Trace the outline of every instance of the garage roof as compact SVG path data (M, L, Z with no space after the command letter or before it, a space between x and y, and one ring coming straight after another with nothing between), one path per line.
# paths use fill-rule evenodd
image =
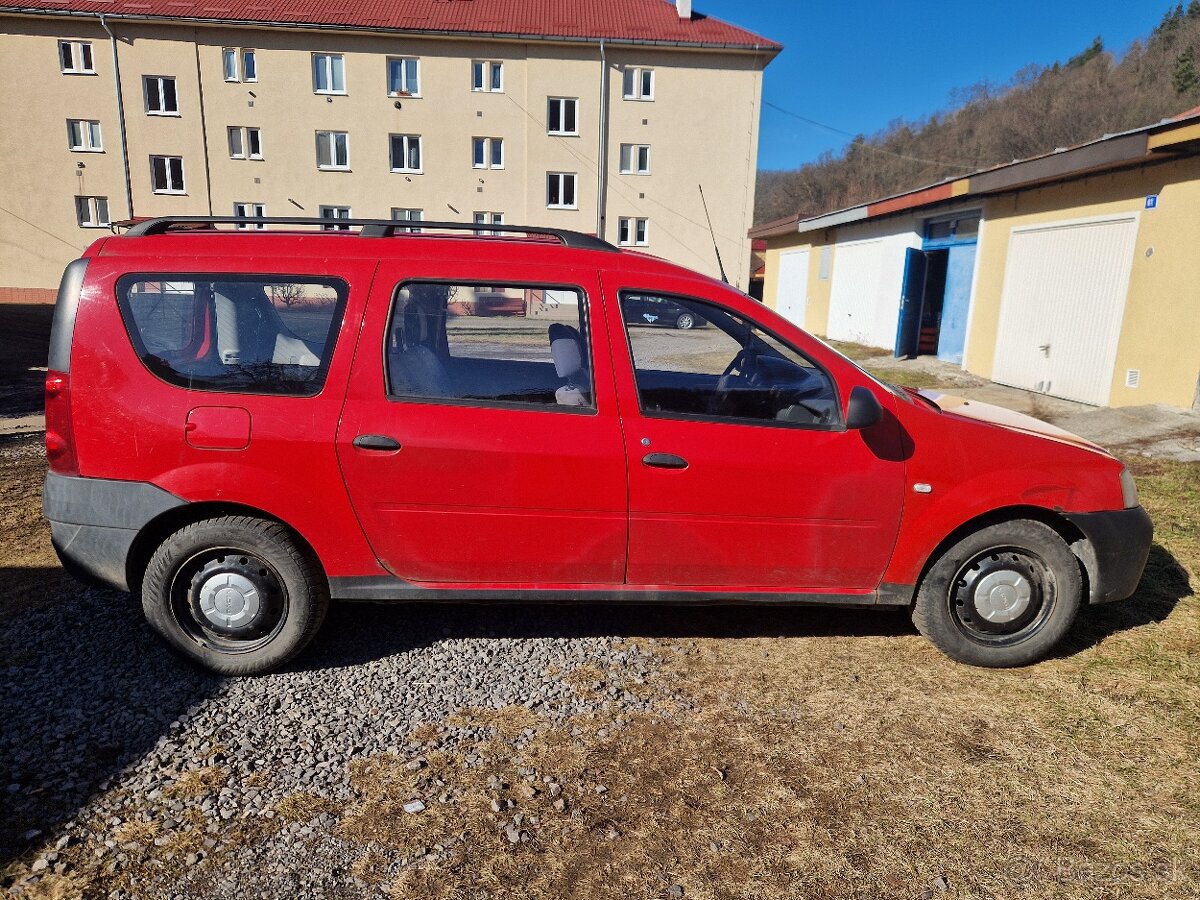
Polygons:
M1050 153L979 171L967 176L947 180L859 205L816 216L799 215L763 224L749 231L751 238L765 238L813 231L927 206L945 201L1005 192L1151 161L1173 155L1200 152L1200 106L1170 119L1122 133L1110 134L1072 148L1060 148Z

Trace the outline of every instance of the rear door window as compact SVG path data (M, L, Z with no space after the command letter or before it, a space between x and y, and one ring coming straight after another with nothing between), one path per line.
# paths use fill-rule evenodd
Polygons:
M495 285L433 282L407 282L396 288L385 356L390 397L574 412L590 412L595 410L585 296L578 288L528 284Z
M321 391L343 315L348 288L341 279L227 275L171 275L127 275L117 283L118 302L133 345L146 367L163 381L189 389L241 393L310 396Z

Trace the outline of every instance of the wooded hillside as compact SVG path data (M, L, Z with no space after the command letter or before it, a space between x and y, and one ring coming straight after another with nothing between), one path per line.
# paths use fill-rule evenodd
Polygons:
M1025 67L1006 84L981 83L956 93L951 109L914 122L897 120L879 134L854 138L839 154L825 153L818 161L790 171L760 170L757 183L756 224L796 214L817 214L911 189L953 176L1091 140L1102 135L1147 125L1200 105L1200 0L1171 8L1148 38L1134 43L1119 60L1106 50L1101 38L1065 63Z

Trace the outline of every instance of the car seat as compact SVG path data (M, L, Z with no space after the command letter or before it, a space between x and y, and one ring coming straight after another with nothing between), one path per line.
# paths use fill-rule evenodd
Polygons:
M558 388L555 393L556 402L560 405L569 406L590 406L590 377L587 371L583 340L579 331L573 327L559 323L549 325L548 334L552 356L557 376L566 380L566 384Z

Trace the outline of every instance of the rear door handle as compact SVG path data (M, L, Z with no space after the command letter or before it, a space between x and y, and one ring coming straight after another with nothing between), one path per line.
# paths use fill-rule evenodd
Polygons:
M402 450L402 445L394 439L385 435L371 434L364 434L354 438L353 447L364 450L392 452Z
M687 460L680 456L674 454L664 453L651 453L643 456L643 464L649 467L680 470L688 468L689 464Z

